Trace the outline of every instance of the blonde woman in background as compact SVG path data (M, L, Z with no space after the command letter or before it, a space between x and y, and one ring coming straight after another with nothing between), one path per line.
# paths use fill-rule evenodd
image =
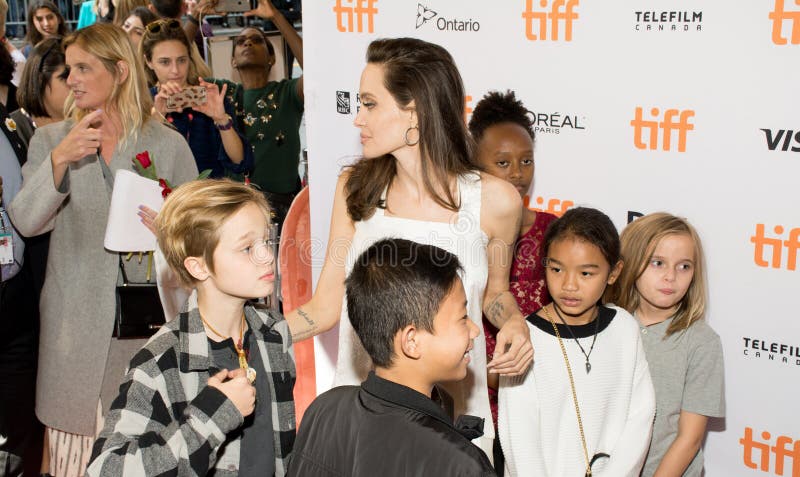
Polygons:
M117 340L112 337L116 307L115 287L121 282L121 266L131 282L145 282L147 261L123 260L124 256L104 249L103 244L114 173L119 170L131 170L135 155L146 150L157 165L158 176L175 186L198 176L187 142L170 128L150 118L151 102L141 64L124 31L114 25L98 23L75 32L64 40L69 94L65 121L38 128L30 143L27 163L22 167L23 187L9 207L10 218L22 235L29 236L52 231L44 288L40 305L41 323L36 413L46 427L50 458L49 473L58 476L83 476L91 451L91 446L120 383L129 359L144 343L144 339Z

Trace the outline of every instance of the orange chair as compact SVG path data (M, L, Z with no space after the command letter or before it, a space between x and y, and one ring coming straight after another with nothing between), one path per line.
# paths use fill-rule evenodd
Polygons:
M289 312L311 299L312 293L311 246L309 193L308 187L304 187L294 200L286 216L281 234L279 250L279 259L281 275L281 290L284 312ZM312 338L294 344L297 375L294 393L297 422L298 427L305 411L316 396L316 385L314 351L314 342Z

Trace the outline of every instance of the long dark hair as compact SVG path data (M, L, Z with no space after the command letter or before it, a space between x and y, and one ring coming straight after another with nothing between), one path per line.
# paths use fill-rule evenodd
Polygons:
M68 27L56 4L50 0L36 0L30 3L27 13L27 29L25 39L25 44L35 45L45 38L38 30L34 23L35 12L40 9L48 9L57 17L59 24L55 36L65 37L69 32Z
M405 108L414 100L418 122L423 184L436 203L449 210L456 211L460 206L458 198L454 197L449 185L451 178L480 168L472 161L474 144L467 131L464 119L464 105L465 93L461 77L451 55L441 46L413 38L379 39L370 43L366 56L367 62L383 66L384 75L384 85L400 108ZM345 188L347 207L351 219L357 221L369 218L380 204L381 194L390 184L396 174L395 158L388 154L377 158L362 159L352 166Z
M50 117L45 106L46 91L55 72L65 66L65 55L61 44L62 40L60 37L52 37L43 40L32 49L26 61L17 93L17 101L20 107L24 108L31 116Z

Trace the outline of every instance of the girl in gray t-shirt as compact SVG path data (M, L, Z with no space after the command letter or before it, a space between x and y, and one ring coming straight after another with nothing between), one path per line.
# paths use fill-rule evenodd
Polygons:
M666 213L653 213L640 218L628 225L621 235L622 254L625 265L619 280L609 291L608 300L634 314L638 321L656 395L656 413L650 449L641 476L650 477L659 470L670 475L700 476L703 469L702 445L709 417L723 417L725 412L723 356L720 338L704 320L706 289L703 252L697 232L686 220Z

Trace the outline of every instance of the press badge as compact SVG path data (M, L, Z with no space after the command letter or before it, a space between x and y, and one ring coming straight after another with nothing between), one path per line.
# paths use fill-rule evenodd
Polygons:
M8 228L4 219L5 211L0 203L0 265L6 265L13 264L14 262L12 235L10 227Z
M4 229L0 229L0 265L8 265L14 263L13 247L12 240L12 235L10 232L6 232Z

